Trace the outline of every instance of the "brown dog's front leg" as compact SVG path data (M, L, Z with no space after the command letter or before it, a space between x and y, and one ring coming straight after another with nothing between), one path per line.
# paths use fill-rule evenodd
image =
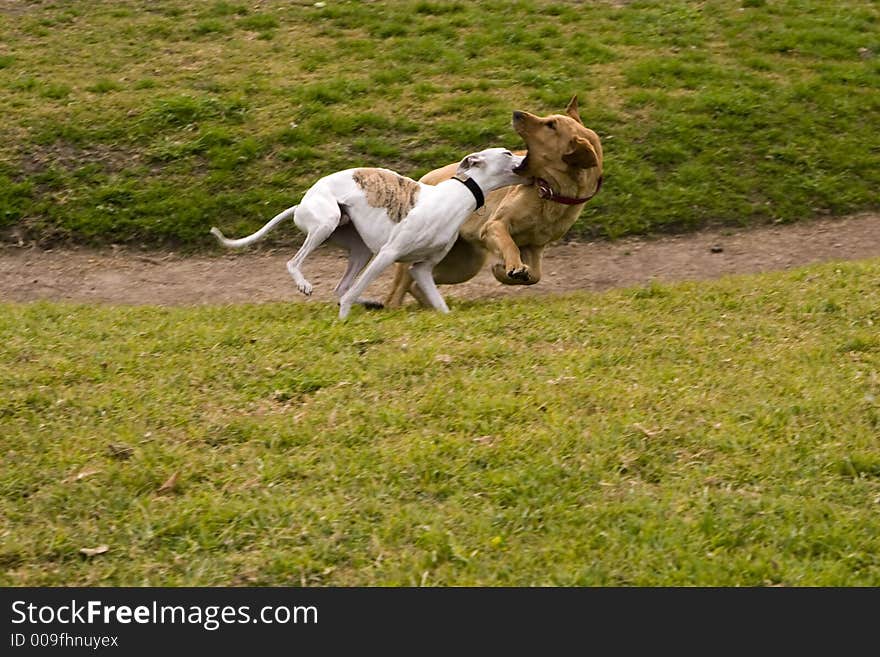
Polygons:
M502 272L503 277L514 282L507 284L530 284L532 278L528 267L522 260L520 251L510 234L506 224L496 220L491 220L486 223L481 231L481 237L491 250L503 258L503 269L496 273L496 269L499 269L499 265L493 266L493 273L498 280L506 282L497 275Z
M493 276L501 283L507 285L533 285L539 282L542 276L542 261L544 246L525 246L520 248L521 257L527 269L529 279L515 278L508 276L504 263L495 263L492 267Z

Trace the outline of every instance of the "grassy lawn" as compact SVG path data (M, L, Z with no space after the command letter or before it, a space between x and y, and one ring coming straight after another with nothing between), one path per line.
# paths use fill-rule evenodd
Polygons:
M606 153L605 187L584 212L574 231L601 237L689 229L712 223L741 224L784 221L876 208L880 174L877 127L880 122L880 34L877 3L860 0L760 0L592 2L324 2L261 1L97 0L89 3L10 0L0 10L0 233L8 239L69 240L96 244L123 243L208 248L207 227L217 223L233 234L250 230L295 201L318 176L348 166L382 165L416 176L487 145L521 146L508 121L513 108L542 114L562 110L571 94L579 94L584 121L602 136Z
M410 310L371 314L356 310L348 324L337 322L331 304L285 304L177 309L92 307L45 303L0 305L0 585L880 585L880 260L812 267L785 273L542 299L454 304L450 316Z

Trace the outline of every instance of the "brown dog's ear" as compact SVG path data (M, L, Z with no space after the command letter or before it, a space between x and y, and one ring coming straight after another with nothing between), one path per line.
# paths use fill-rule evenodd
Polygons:
M583 125L578 109L578 99L577 95L574 95L569 102L566 108L566 112L569 116Z
M598 166L598 161L597 156L592 146L588 140L580 137L576 137L571 140L570 145L571 150L563 155L562 160L567 164L571 166L585 169Z

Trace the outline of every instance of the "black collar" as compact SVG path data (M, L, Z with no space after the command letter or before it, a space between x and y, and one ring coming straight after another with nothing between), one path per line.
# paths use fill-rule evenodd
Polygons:
M476 201L476 206L475 211L481 208L485 202L484 194L478 184L471 178L463 174L455 174L453 179L458 181L465 185L472 193Z

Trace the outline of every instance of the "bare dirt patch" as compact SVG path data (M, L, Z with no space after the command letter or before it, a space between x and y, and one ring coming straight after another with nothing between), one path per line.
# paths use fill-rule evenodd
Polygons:
M317 302L335 301L332 290L345 268L345 252L325 245L306 261L303 271L316 287L312 298L300 296L287 273L284 262L296 251L293 245L288 249L257 250L213 255L189 256L160 252L145 253L122 250L51 249L8 246L0 247L0 300L21 302L47 300L130 305L181 305L259 303L276 301ZM731 274L782 270L817 262L880 257L880 214L862 214L854 216L743 230L708 230L686 235L612 241L564 241L548 249L542 282L534 286L501 286L486 270L469 282L440 289L450 299L480 299L557 294L580 290L596 291L659 282L712 279ZM368 291L367 297L380 300L390 284L390 269Z

